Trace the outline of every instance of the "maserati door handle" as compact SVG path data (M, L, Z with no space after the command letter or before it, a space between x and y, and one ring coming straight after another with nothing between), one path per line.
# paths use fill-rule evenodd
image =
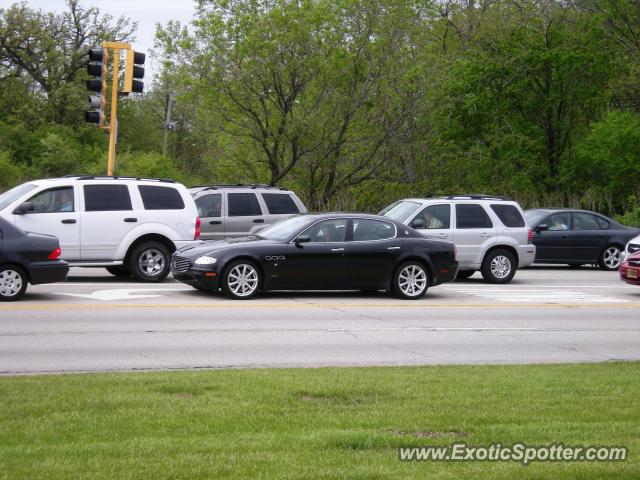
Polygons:
M395 251L396 250L400 250L401 247L397 246L391 246L393 247L388 247L387 250Z
M343 248L332 248L331 251L334 252L344 252L345 249Z

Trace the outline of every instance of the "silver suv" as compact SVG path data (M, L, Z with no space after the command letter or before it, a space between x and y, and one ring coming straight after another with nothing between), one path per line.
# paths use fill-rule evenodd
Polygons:
M509 201L502 197L494 197L482 195L451 195L442 197L412 198L398 201L385 208L380 214L392 218L412 227L427 236L452 241L456 245L459 264L458 280L468 278L479 270L487 283L508 283L514 277L516 269L530 265L534 261L536 249L532 243L533 235L524 217L522 209L516 201Z
M259 184L247 185L216 185L192 187L189 191L194 199L202 222L201 235L202 240L216 240L250 235L280 220L296 214L308 212L306 207L294 192L282 188Z

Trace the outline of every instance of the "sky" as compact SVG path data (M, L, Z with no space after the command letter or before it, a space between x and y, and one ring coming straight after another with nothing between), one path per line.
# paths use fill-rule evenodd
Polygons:
M147 68L154 67L150 64L149 51L153 47L156 23L165 24L170 20L177 20L184 24L188 24L192 20L194 12L194 4L192 0L112 0L106 1L102 0L80 0L80 5L85 8L95 6L104 14L109 14L116 18L123 15L138 23L138 27L135 33L136 39L132 44L135 51L147 52ZM27 0L26 4L31 8L47 11L61 11L66 10L66 0ZM0 0L0 8L7 8L18 0Z

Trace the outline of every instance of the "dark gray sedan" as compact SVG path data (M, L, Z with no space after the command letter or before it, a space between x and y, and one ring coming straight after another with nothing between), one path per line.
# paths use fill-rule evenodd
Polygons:
M532 209L525 211L525 216L534 234L533 242L536 247L535 263L567 264L576 267L586 264L595 264L606 270L617 270L621 261L620 255L626 243L640 233L640 229L625 226L601 214L584 210L552 208Z

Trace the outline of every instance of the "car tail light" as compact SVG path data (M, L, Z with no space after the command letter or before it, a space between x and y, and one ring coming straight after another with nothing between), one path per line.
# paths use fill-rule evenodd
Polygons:
M57 248L53 250L48 257L49 260L57 260L61 255L61 248L59 247L55 247Z
M528 243L530 243L530 245L533 241L533 232L530 228L528 231Z
M194 240L198 240L200 239L201 229L201 221L200 217L196 217L195 231Z

